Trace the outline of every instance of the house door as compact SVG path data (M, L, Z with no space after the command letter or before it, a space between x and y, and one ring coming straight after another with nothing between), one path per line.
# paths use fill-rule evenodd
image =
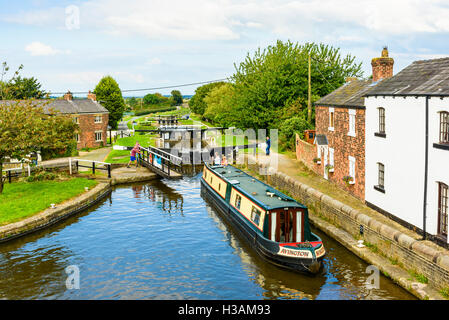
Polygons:
M323 160L322 164L324 173L324 178L327 179L329 174L328 170L326 170L326 166L328 163L328 149L327 147L323 147L322 153L323 155Z

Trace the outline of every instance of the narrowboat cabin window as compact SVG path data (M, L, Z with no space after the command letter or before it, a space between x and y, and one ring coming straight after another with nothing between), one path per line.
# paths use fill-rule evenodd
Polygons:
M236 193L235 206L237 209L240 209L241 203L241 196L237 194Z
M253 206L252 209L251 216L251 220L257 225L259 225L261 213L260 210L259 210Z

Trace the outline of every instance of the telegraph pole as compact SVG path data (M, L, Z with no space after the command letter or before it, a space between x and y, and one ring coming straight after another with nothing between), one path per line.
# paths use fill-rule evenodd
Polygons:
M309 51L308 62L308 121L310 124L312 115L311 96L311 55Z

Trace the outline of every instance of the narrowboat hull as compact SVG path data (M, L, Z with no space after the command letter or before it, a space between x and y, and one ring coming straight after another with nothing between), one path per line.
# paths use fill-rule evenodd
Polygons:
M201 193L226 220L235 227L239 233L260 256L269 262L283 268L298 272L302 272L312 274L316 274L320 272L322 268L322 261L324 257L324 248L321 243L321 247L323 252L322 256L316 257L316 253L315 248L304 250L290 250L285 244L281 244L267 239L256 232L246 220L241 218L236 210L213 190L202 178L201 181ZM299 253L307 253L308 258L303 258L297 255L291 256ZM320 240L318 236L315 237Z

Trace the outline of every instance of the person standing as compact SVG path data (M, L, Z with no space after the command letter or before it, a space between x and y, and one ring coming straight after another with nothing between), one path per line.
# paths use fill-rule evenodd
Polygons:
M269 136L267 136L266 145L266 155L268 156L270 153L271 141Z
M130 168L130 164L133 163L135 163L137 169L138 165L136 157L137 153L141 154L140 150L140 146L139 142L136 142L136 143L132 150L131 149L130 157L130 161L128 163L127 168Z

